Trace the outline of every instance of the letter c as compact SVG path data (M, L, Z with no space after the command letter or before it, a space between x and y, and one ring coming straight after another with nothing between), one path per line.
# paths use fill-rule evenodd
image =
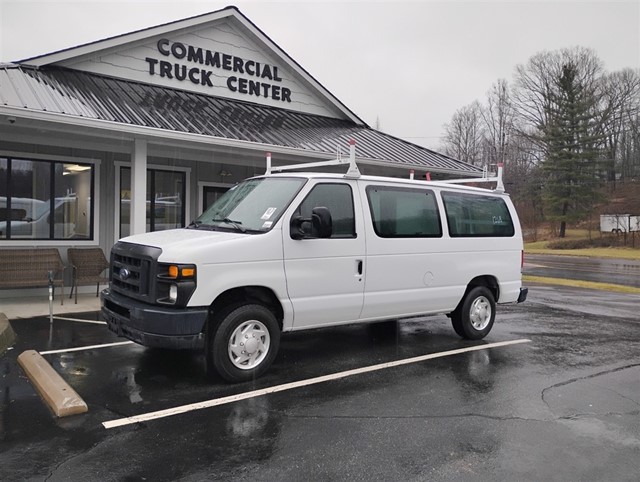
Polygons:
M170 51L166 48L169 44L169 40L167 39L160 39L157 44L157 48L160 53L166 56L170 56Z
M237 77L233 76L232 76L227 79L227 85L230 91L235 92L237 91L237 87L234 85L237 81L238 80Z

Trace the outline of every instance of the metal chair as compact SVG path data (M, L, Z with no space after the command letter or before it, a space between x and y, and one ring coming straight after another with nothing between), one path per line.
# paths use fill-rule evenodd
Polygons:
M108 283L108 275L101 275L105 269L109 267L109 263L106 258L102 249L98 247L96 248L70 248L67 253L69 262L73 271L73 278L70 299L75 289L75 302L77 305L77 293L79 285L86 285L96 283L96 296L98 296L100 283Z

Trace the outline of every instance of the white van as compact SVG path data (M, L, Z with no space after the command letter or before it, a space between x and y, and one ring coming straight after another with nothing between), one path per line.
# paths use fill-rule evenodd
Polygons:
M102 311L111 330L142 345L173 348L205 348L208 362L228 381L239 382L262 375L276 357L282 332L440 313L447 313L458 336L476 340L487 336L494 322L496 303L524 302L528 289L520 287L523 243L518 217L509 196L502 192L438 182L359 176L352 151L349 171L346 175L315 173L272 174L251 178L233 187L187 228L142 234L122 239L111 250L110 287L102 292Z

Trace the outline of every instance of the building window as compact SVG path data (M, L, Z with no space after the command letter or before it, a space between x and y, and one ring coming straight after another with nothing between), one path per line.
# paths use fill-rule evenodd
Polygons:
M0 240L17 240L21 239L38 240L92 240L94 231L93 220L94 165L90 164L5 157L0 159Z
M186 215L185 211L186 187L186 172L167 171L156 169L147 169L146 215L146 231L149 232L184 227ZM123 166L120 170L120 229L119 238L130 236L131 208L131 169Z
M203 186L202 195L202 212L204 212L216 201L226 192L229 190L229 187L213 186Z

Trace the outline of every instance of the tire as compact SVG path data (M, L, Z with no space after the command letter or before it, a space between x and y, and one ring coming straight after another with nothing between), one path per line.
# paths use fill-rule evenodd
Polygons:
M483 286L476 286L469 291L461 303L451 315L451 319L454 330L460 336L466 339L473 340L479 340L483 338L491 331L495 318L495 300L491 291L487 288Z
M269 367L277 355L280 338L280 328L275 316L269 309L262 305L256 304L239 306L223 315L222 320L210 340L208 357L217 373L226 381L235 383L252 380L263 374Z

